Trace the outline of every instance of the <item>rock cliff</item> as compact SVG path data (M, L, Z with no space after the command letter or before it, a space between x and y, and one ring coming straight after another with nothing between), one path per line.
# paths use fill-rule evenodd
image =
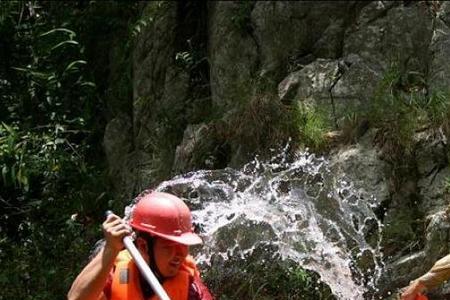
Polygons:
M428 269L436 259L450 252L448 210L449 201L448 186L450 171L448 160L447 94L450 81L450 16L450 3L443 1L384 1L216 2L200 3L194 2L150 2L143 8L141 17L145 25L134 42L132 51L133 81L132 112L115 113L105 131L104 145L117 188L130 197L138 191L172 175L203 168L214 169L241 165L255 154L284 143L292 136L295 145L312 146L308 141L325 138L317 150L331 158L335 174L346 173L362 189L375 197L377 214L384 225L382 245L388 269L382 288L386 290L402 286ZM311 115L325 126L320 126L308 123ZM317 138L307 134L312 130L320 130Z

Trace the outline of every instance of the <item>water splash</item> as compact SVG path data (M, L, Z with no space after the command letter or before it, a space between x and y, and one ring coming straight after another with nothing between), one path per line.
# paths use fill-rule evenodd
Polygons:
M344 178L337 178L330 170L330 162L324 158L304 152L289 156L284 151L268 161L263 162L256 159L239 170L228 169L191 172L162 183L156 190L171 192L185 199L193 210L194 222L198 225L205 242L203 247L197 256L197 260L209 264L213 255L219 255L225 259L232 253L244 256L264 243L268 242L277 247L276 253L284 259L292 259L305 268L317 272L338 299L369 299L376 289L376 283L381 274L382 264L380 249L381 226L372 210L377 199L367 197L364 193L354 187L352 183Z

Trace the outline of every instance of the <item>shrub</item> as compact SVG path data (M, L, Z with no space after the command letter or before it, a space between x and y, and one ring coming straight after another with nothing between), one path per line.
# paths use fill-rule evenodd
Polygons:
M380 129L381 139L382 144L388 143L388 147L391 157L400 157L405 154L410 156L414 142L414 136L416 132L427 128L436 130L443 127L448 133L448 118L450 111L449 91L435 91L429 94L424 83L425 81L420 74L412 73L403 74L396 64L392 64L390 68L385 74L372 100L369 111L365 114L372 126Z
M326 145L325 133L329 131L332 127L327 120L325 113L316 108L308 106L302 103L296 103L292 111L292 119L295 127L299 133L299 138L301 143L310 148L314 151L319 151L323 149Z
M90 227L98 213L106 209L110 195L105 191L108 184L102 162L102 155L92 142L96 135L99 103L91 74L86 69L88 63L84 56L84 48L79 42L77 33L71 29L71 19L59 19L74 8L71 3L58 4L61 15L54 14L55 4L47 2L0 2L0 44L5 45L3 59L0 65L0 86L2 90L0 109L0 164L2 173L0 179L0 200L3 212L0 216L0 260L6 264L0 272L1 299L59 299L64 297L90 246L100 233L97 228Z

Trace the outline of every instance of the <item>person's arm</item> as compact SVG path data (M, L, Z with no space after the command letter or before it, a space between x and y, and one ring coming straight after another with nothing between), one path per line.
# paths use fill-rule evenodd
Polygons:
M450 279L450 255L447 255L436 262L433 266L427 273L413 281L410 284L404 291L401 296L401 300L414 300L418 293L421 293L426 290L430 290L436 287L449 279Z
M103 224L103 230L106 242L104 247L101 250L86 266L76 278L68 294L68 300L101 300L106 299L103 290L111 270L114 264L115 259L118 254L124 247L122 241L123 237L131 233L131 230L125 222L117 216L112 214L106 220Z
M418 295L422 293L427 289L425 285L424 285L417 279L411 282L410 282L409 286L404 289L401 295L401 300L415 300L417 296Z

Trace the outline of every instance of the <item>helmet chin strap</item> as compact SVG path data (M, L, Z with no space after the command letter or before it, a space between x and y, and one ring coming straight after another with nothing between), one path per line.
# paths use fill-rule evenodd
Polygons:
M160 283L162 285L165 279L157 266L154 251L154 237L151 236L147 234L146 233L144 238L147 243L147 253L149 257L149 266ZM153 290L148 283L143 277L144 276L140 275L141 288L145 298L149 298L150 296L154 295L154 291Z
M164 277L157 266L156 261L154 250L154 237L150 237L147 239L148 253L150 262L149 263L150 268L153 270L155 275L162 284L162 280L163 282L165 278Z

